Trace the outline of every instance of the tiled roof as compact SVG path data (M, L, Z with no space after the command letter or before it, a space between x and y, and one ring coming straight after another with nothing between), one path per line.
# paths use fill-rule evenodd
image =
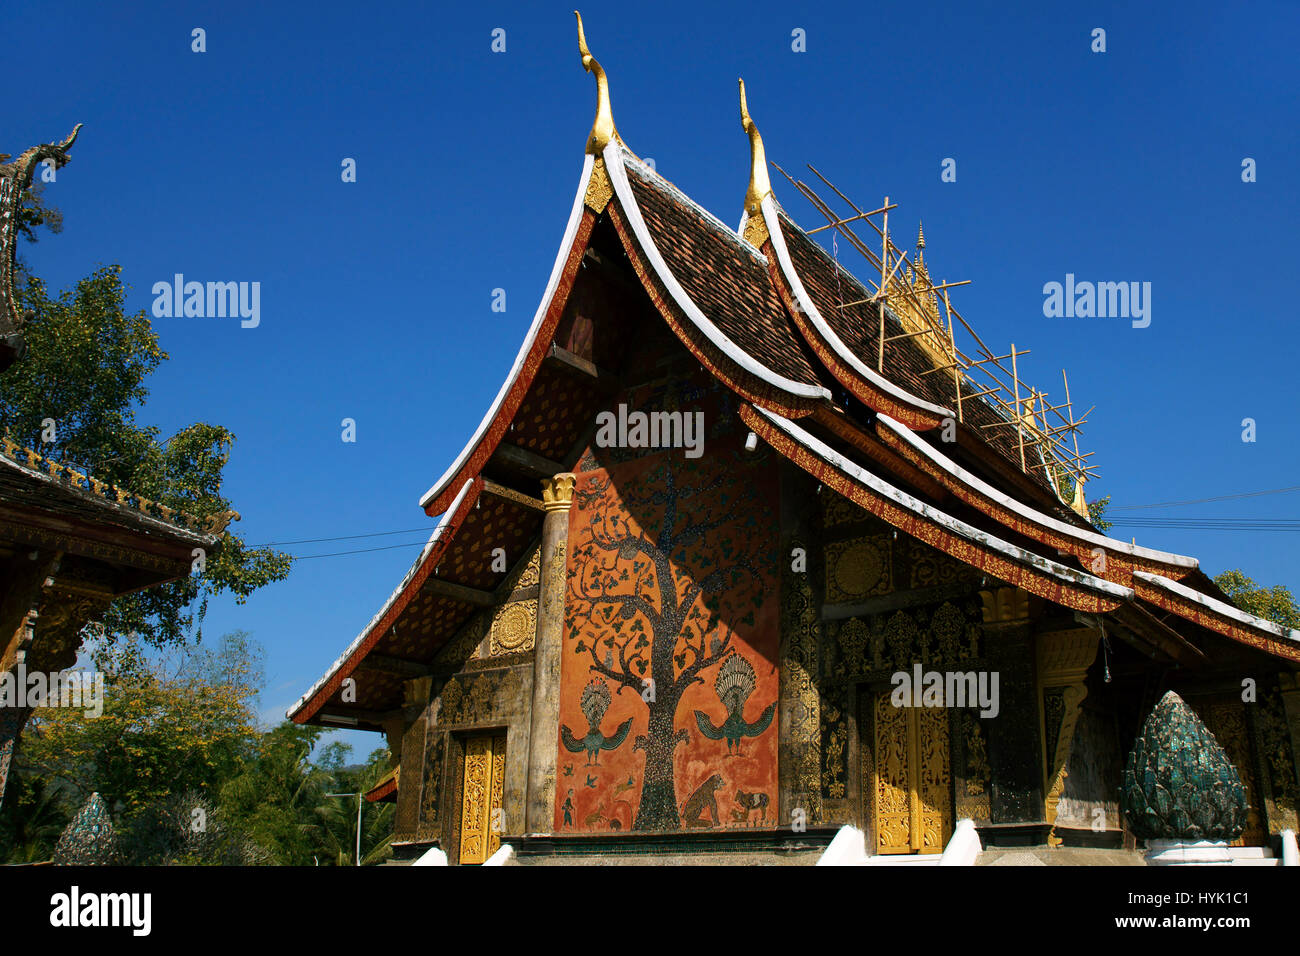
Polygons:
M171 509L165 518L158 504L128 493L119 493L115 487L96 481L65 466L46 461L36 454L7 442L0 446L0 503L25 513L40 512L60 518L101 526L111 526L171 543L199 544L210 548L221 536L198 525L200 520ZM33 465L45 464L50 473ZM181 523L188 519L189 527Z
M878 362L879 306L868 303L840 307L842 303L852 303L872 295L863 284L841 267L837 270L836 264L827 252L786 215L782 214L780 220L783 234L794 265L817 310L840 338L863 363L875 368ZM921 399L956 409L956 391L952 374L924 374L934 369L934 363L912 339L897 339L887 344L884 376ZM980 430L985 443L1018 470L1021 466L1014 428L981 428L1007 419L982 399L965 398L962 405L963 421ZM1030 468L1027 475L1037 485L1055 495L1043 468ZM892 318L886 328L886 337L899 334L903 328Z
M764 258L727 227L703 211L663 179L631 161L626 166L634 196L659 249L672 272L705 316L750 356L780 375L802 384L826 386L830 378L820 373L770 281Z

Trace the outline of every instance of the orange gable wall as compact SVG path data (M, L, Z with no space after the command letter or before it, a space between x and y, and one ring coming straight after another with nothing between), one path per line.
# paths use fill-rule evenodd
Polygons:
M774 825L777 805L779 592L778 555L778 472L767 446L748 454L730 394L696 383L672 389L643 388L619 396L630 410L704 412L703 455L690 460L683 449L589 448L580 459L568 531L566 617L562 664L556 833L713 828L715 807L718 828ZM696 587L710 589L682 608L683 626L673 627L672 612ZM655 568L668 566L675 581L666 601ZM716 681L725 672L731 713L720 699ZM660 545L671 545L662 565L654 562ZM674 512L674 542L662 537ZM650 702L645 678L655 678L654 703ZM590 746L590 714L600 715ZM639 580L644 606L627 599L636 595ZM586 691L593 680L605 683L608 699L598 686ZM727 662L735 654L749 666ZM662 618L656 635L651 615ZM686 529L707 526L698 536Z

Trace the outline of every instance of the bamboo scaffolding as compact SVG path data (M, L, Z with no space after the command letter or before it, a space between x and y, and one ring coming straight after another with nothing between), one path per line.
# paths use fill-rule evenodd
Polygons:
M940 352L951 359L918 374L951 373L958 421L964 422L967 402L980 398L1001 420L977 425L982 432L1009 426L1016 428L1016 450L1022 471L1041 468L1063 502L1059 479L1064 474L1081 484L1099 475L1098 468L1087 461L1094 453L1081 453L1079 445L1081 430L1096 406L1076 418L1065 370L1061 370L1066 400L1049 404L1049 394L1028 384L1019 377L1019 359L1032 351L1011 345L1009 353L999 354L989 347L951 301L949 289L971 284L970 280L931 282L917 263L893 242L889 229L889 213L899 207L886 196L881 206L866 212L810 163L807 167L853 214L840 216L809 184L794 178L777 164L772 164L827 221L806 234L835 230L879 273L879 281L869 278L858 285L872 293L868 297L837 303L840 310L876 304L878 325L876 365L883 374L885 367L885 348L888 343L931 335ZM878 253L850 225L867 222L881 240ZM973 355L957 345L955 331L958 324L975 344ZM887 314L903 327L893 335L886 331ZM909 301L916 311L898 312L892 302ZM943 305L942 317L932 313L937 299ZM1025 449L1041 460L1030 462ZM928 305L920 299L928 294Z

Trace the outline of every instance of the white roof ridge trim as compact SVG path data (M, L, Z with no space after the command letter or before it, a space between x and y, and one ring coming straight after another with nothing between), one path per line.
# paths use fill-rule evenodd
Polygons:
M290 719L336 674L365 639L371 630L388 611L421 567L434 546L449 530L451 517L457 512L476 481L472 476L465 483L448 509L442 516L419 555L399 584L377 612L324 674L286 712L286 718Z
M801 398L832 400L831 392L819 385L807 385L790 380L767 368L739 347L708 319L685 291L667 265L653 240L633 195L622 163L623 149L615 140L603 150L606 169L634 233L650 264L674 301L692 323L718 348L730 359L746 371L774 387Z
M1043 524L1061 533L1090 543L1102 545L1112 550L1194 570L1200 565L1196 558L1164 552L1124 542L1093 531L1077 528L1009 497L957 464L917 436L911 429L887 415L878 412L877 419L932 461L947 472L998 503L1033 521Z
M1135 570L1134 576L1200 604L1219 614L1260 630L1266 631L1284 639L1300 643L1300 630L1287 628L1236 607L1161 575Z
M585 196L594 165L594 156L588 154L585 158L583 170L564 235L548 283L528 332L511 369L492 404L470 440L452 464L421 498L419 504L422 509L443 493L481 442L519 376L554 297L582 217Z
M789 420L753 405L761 415L829 463L843 471L878 494L886 497L910 511L923 516L965 539L1000 552L1017 563L1029 565L1072 584L1081 585L1115 598L1130 601L1136 597L1134 590L1081 571L1076 570L1005 541L949 515L897 488L853 462Z
M871 382L875 387L901 401L944 417L956 417L951 410L924 400L899 387L859 360L837 335L817 310L794 267L786 245L773 199L770 194L762 200L762 210L778 261L791 286L796 302L839 358L846 362L857 374Z

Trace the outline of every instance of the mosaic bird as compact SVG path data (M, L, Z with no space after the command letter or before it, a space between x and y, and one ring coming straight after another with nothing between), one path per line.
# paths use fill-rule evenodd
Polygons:
M743 714L745 704L756 686L755 669L739 654L732 654L720 667L714 684L717 695L727 712L727 716L719 726L714 726L709 716L702 711L696 710L695 715L700 732L709 739L727 739L728 754L738 753L741 738L759 736L772 723L777 703L770 704L753 723L745 721Z
M611 692L603 680L595 678L583 690L579 704L589 724L587 735L577 739L567 725L561 725L561 737L566 749L573 753L587 752L587 766L599 764L598 757L600 750L614 750L623 744L627 737L632 723L632 718L627 718L608 738L600 731L600 724L612 700Z

